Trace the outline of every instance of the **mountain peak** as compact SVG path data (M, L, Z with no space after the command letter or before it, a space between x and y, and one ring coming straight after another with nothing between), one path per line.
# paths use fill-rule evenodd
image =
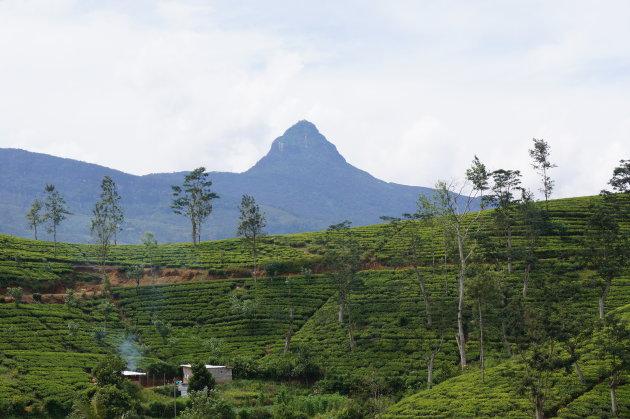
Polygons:
M302 169L305 166L311 166L324 167L336 164L346 163L345 159L337 150L334 144L330 142L321 134L313 123L305 120L301 120L286 130L284 134L274 140L268 153L253 167L249 171L255 171L265 168L295 166Z

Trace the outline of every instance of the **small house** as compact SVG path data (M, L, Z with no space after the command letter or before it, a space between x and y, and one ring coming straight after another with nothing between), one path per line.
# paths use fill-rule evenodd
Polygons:
M217 383L222 383L232 381L232 367L212 365L207 365L206 363L205 367L211 374ZM182 364L181 366L183 369L183 384L187 385L192 374L192 366L189 364Z
M146 385L147 384L146 379L147 374L142 372L125 370L121 372L122 376L130 380L138 383L142 385ZM145 382L143 384L143 378L145 378Z

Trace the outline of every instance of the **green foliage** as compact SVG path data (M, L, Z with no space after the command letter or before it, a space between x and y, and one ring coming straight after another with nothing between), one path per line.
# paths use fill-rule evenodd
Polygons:
M122 371L126 369L126 364L120 357L114 356L106 356L98 362L96 366L92 369L92 373L98 386L106 386L110 385L119 386L123 383Z
M212 200L220 197L217 194L210 191L211 181L207 180L208 174L202 166L185 175L183 186L172 186L173 198L171 207L174 213L185 216L191 221L192 229L192 242L195 246L200 240L202 224L212 212Z
M236 418L236 414L230 405L223 400L217 397L215 393L206 389L191 392L190 397L191 401L189 406L178 417L186 419L203 419L207 418L228 419Z
M22 299L24 295L24 290L20 287L11 287L7 288L7 295L13 298L13 300L16 306L19 306L21 302L22 304Z
M214 388L215 384L215 380L203 363L193 363L191 369L192 375L189 379L188 387L189 391L201 391L205 389L210 390Z

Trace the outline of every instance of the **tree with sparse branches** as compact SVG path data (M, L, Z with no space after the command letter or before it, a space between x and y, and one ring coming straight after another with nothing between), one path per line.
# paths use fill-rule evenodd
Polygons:
M48 223L48 227L47 229L48 233L53 234L54 244L54 254L56 257L57 232L57 228L60 223L68 217L66 216L72 214L66 207L66 202L60 193L56 190L55 186L51 184L48 184L44 187L47 194L44 206L46 211L44 215L44 221Z
M356 345L354 334L354 320L352 314L352 308L350 302L350 295L358 280L357 275L361 264L360 251L358 245L350 228L351 221L346 220L338 224L329 226L325 236L326 246L325 262L331 272L332 277L337 289L339 305L338 320L340 324L344 324L344 315L346 315L346 321L350 350L353 351Z
M461 370L465 369L467 364L466 355L466 343L464 325L464 306L465 286L469 261L475 253L476 244L473 236L480 230L480 219L482 212L478 211L474 214L467 214L472 210L475 203L479 202L482 210L485 206L484 191L488 189L488 179L490 175L483 163L475 156L471 166L466 172L466 180L456 193L450 191L455 185L440 181L436 184L434 196L436 215L442 216L441 221L446 229L453 235L456 243L456 256L459 268L458 279L458 311L457 318L458 330L456 336L459 352Z
M173 198L171 207L174 213L188 217L191 223L192 230L191 232L193 245L195 245L200 241L201 235L201 227L204 221L208 218L212 211L212 200L220 197L217 194L211 191L212 181L208 180L209 175L204 167L200 167L185 175L183 186L171 186Z
M543 139L539 139L533 138L534 146L529 152L530 157L533 159L532 166L538 173L541 177L542 183L540 190L544 195L546 208L548 211L548 201L554 187L554 181L549 177L548 172L551 168L558 167L549 161L550 151L550 145Z
M622 382L623 378L630 370L630 358L628 355L628 349L630 346L630 324L615 313L607 315L601 322L594 332L595 341L598 342L596 352L603 364L601 368L603 373L608 376L608 383L610 391L611 409L612 417L619 417L619 409L617 399L617 388Z
M467 292L477 310L479 331L481 376L482 384L485 384L485 365L484 342L484 330L483 315L488 305L492 305L499 301L501 297L501 287L499 277L496 271L483 267L476 267L467 284Z
M630 159L628 160L620 160L620 165L613 170L613 175L609 182L608 182L612 187L614 191L622 193L630 193Z
M603 319L605 315L605 303L614 279L619 277L625 268L628 262L627 250L628 246L628 240L623 233L619 224L614 206L606 202L605 195L600 202L593 205L591 209L591 215L587 221L584 238L584 255L588 268L595 270L595 277L601 281L601 292L599 298L599 318Z
M515 193L520 189L521 176L520 171L499 169L491 173L493 181L492 188L492 194L489 199L496 207L492 214L495 225L499 231L505 238L505 247L506 251L505 258L507 262L507 269L508 275L512 273L513 252L512 247L512 234L515 221L515 217L514 212L519 199L515 197Z
M151 274L154 275L157 264L157 257L156 253L158 242L155 236L152 232L145 232L143 236L140 239L145 249L145 254L144 258L148 263L151 269Z
M34 234L35 240L39 239L37 238L37 227L44 222L44 216L41 212L44 206L40 201L36 199L32 204L30 209L26 216L28 223L30 229L34 230Z
M253 270L252 274L255 281L256 280L257 268L257 246L261 236L265 234L264 230L266 223L265 213L261 211L260 207L252 196L247 195L243 195L240 206L238 208L240 212L239 223L237 230L237 235L244 238L253 260Z

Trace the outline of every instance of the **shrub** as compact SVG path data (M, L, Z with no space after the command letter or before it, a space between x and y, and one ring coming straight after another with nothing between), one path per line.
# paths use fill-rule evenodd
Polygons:
M252 277L252 270L248 268L235 266L230 266L225 269L226 274L231 278L248 278Z
M54 397L50 397L44 400L44 408L50 417L55 418L64 418L69 415L72 409L72 402L71 400L63 402Z

